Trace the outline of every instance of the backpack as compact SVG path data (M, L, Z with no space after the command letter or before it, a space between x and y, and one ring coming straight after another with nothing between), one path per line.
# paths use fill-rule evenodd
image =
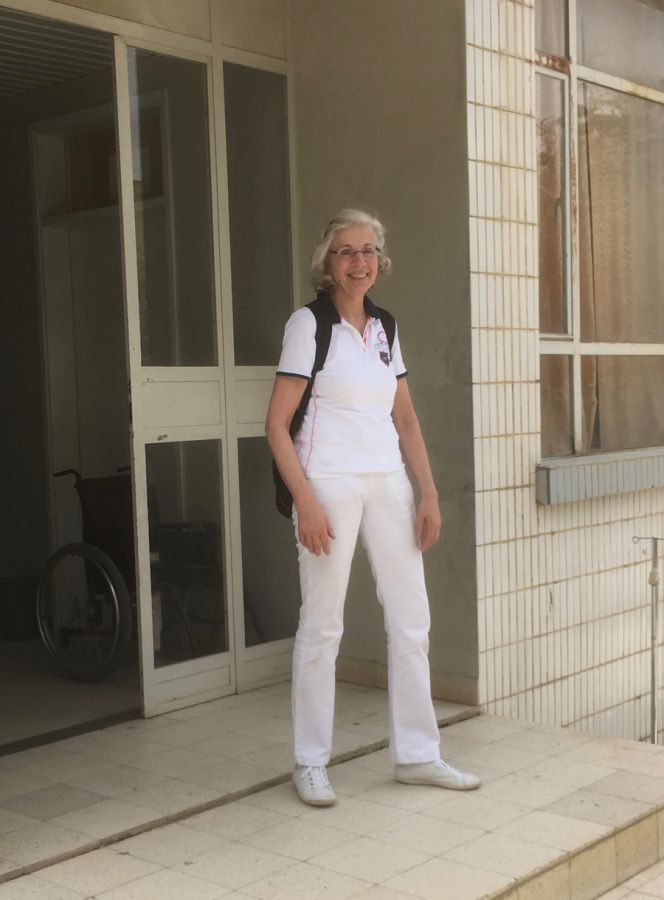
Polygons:
M311 375L299 404L293 416L289 431L291 439L295 438L301 427L311 396L316 375L324 367L331 340L332 326L341 320L329 294L320 291L315 299L306 305L314 314L316 321L315 341L316 345L315 357ZM273 477L276 490L276 504L278 512L288 518L292 517L292 496L273 459L272 463ZM396 332L396 321L388 311L373 304L367 296L365 300L365 307L372 316L380 319L386 335L391 355Z

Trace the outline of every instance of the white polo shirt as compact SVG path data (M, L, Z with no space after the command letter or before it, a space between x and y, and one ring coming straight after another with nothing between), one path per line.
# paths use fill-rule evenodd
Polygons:
M342 320L332 326L330 345L324 366L316 375L311 397L300 431L295 440L295 448L306 476L310 478L349 474L398 471L404 468L396 432L391 416L398 379L407 375L396 333L391 354L386 335L378 318L370 317L362 336L348 321ZM305 306L294 312L287 322L277 374L298 376L309 380L315 359L316 320L312 311Z

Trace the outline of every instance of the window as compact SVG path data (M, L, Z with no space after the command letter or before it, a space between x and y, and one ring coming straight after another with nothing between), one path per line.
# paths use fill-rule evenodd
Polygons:
M660 251L664 227L664 56L660 50L664 34L664 0L540 0L537 7L537 155L538 171L542 456L547 457L664 445L664 255Z

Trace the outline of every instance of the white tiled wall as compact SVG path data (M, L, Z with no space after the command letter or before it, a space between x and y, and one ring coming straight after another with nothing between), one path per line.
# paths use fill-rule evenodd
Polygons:
M480 691L481 704L489 712L640 738L648 734L650 674L648 561L631 539L634 534L664 536L664 491L658 489L548 507L535 504L535 466L539 459L539 412L536 161L533 78L534 0L466 0L471 283L473 347Z

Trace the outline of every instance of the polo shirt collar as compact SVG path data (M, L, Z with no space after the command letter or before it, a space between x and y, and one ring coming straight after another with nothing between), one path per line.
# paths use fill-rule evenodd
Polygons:
M341 323L341 319L329 293L321 290L318 295L319 299L325 297L329 301L330 309L330 314L333 324ZM379 319L379 314L375 305L368 295L364 295L364 310L367 316L373 319Z

